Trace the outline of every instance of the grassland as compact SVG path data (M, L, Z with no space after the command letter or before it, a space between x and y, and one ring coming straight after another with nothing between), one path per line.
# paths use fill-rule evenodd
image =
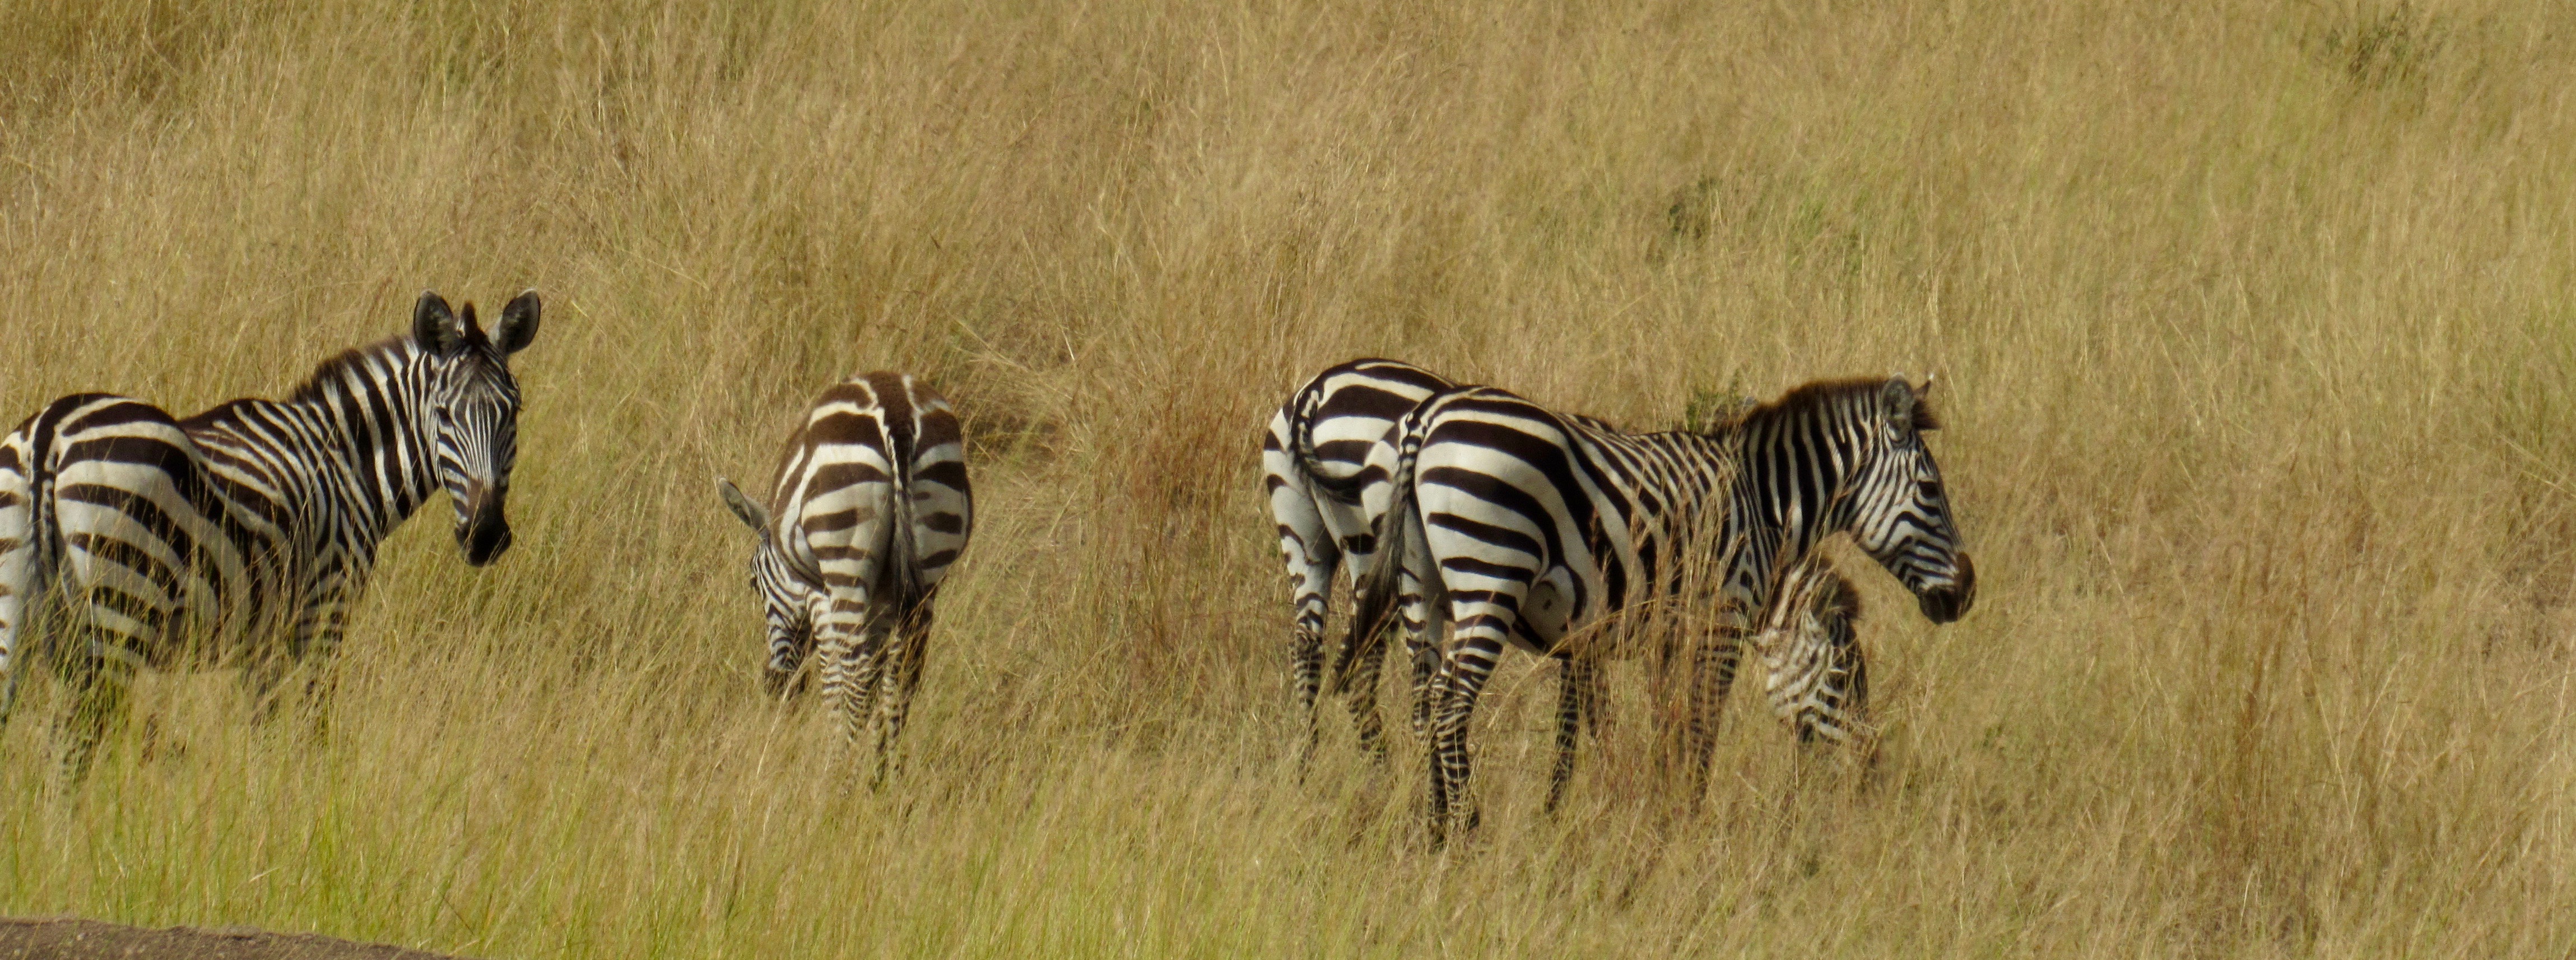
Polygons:
M154 678L118 748L76 803L48 796L58 688L41 683L0 742L0 912L288 929L509 957L1379 955L2563 956L2576 951L2576 547L2576 9L2536 0L1709 4L1011 3L213 2L21 0L0 12L0 421L72 390L111 388L186 409L290 386L323 355L400 330L421 287L494 305L525 285L546 291L545 329L527 354L514 553L486 571L463 566L434 513L402 530L354 622L327 744L254 729L229 674ZM1464 855L1420 852L1412 743L1383 775L1355 757L1340 719L1303 785L1288 767L1284 594L1255 477L1261 419L1303 375L1357 353L1392 354L1640 426L1678 422L1695 391L1773 392L1818 375L1939 371L1946 430L1934 438L1985 581L1972 616L1932 629L1884 574L1863 571L1886 753L1871 781L1800 763L1782 731L1739 696L1705 810L1675 817L1657 791L1635 667L1611 677L1629 696L1555 823L1537 815L1552 676L1519 659L1495 684L1477 734L1487 830ZM747 539L713 494L714 476L759 477L800 404L833 378L886 365L934 377L969 417L982 496L978 539L943 598L906 781L881 796L839 794L822 717L761 700Z

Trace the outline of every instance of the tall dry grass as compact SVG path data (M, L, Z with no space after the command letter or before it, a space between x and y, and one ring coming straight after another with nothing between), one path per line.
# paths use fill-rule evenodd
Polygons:
M41 683L0 745L0 911L306 929L495 956L1510 954L2562 955L2576 950L2576 757L2570 757L2576 513L2576 13L2546 2L1659 4L991 4L309 3L20 0L0 26L0 412L104 387L187 408L287 387L322 355L399 330L420 287L491 302L539 285L548 319L529 353L514 554L484 572L458 563L434 513L402 530L354 624L328 743L252 729L228 675L154 678L114 755L75 803L47 796L58 689ZM1659 814L1643 712L1626 708L1584 762L1568 816L1538 816L1553 676L1515 660L1477 731L1488 828L1467 855L1421 854L1414 747L1384 776L1353 757L1342 720L1302 786L1289 768L1284 598L1254 477L1259 422L1304 374L1359 353L1387 353L1642 426L1678 421L1695 392L1777 390L1816 375L1938 370L1948 429L1934 438L1987 582L1971 617L1936 631L1876 572L1865 633L1889 739L1874 781L1803 763L1741 689L1704 812ZM881 796L836 794L824 722L762 701L746 542L710 481L758 476L800 404L837 376L882 365L930 375L970 418L983 509L978 539L943 599L906 782Z

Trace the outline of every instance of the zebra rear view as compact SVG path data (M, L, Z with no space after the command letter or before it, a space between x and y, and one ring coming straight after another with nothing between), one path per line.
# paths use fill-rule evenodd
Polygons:
M1265 488L1292 591L1291 683L1307 733L1298 749L1301 769L1310 758L1320 732L1317 702L1320 693L1346 694L1361 748L1374 759L1384 760L1383 723L1377 707L1378 684L1386 652L1383 633L1372 635L1362 649L1344 650L1329 690L1325 686L1323 639L1335 571L1346 571L1355 583L1373 568L1377 525L1392 496L1391 477L1384 464L1399 420L1428 398L1458 385L1417 365L1384 358L1359 358L1323 370L1294 392L1270 418L1262 450ZM1411 728L1421 735L1428 720L1427 686L1432 668L1422 594L1410 571L1397 570L1401 583L1396 613L1403 636L1403 658L1411 667ZM1613 433L1617 428L1597 418L1568 413L1570 419Z
M764 678L773 696L792 689L805 659L819 648L824 699L838 709L854 748L867 728L875 730L875 784L900 769L898 741L922 672L933 594L971 536L972 497L960 424L945 400L910 375L879 371L852 378L826 390L788 441L765 503L746 496L728 480L717 481L727 507L758 535L750 580L764 600L769 655Z
M1328 367L1296 391L1271 418L1262 451L1266 489L1292 591L1291 682L1307 732L1298 751L1302 769L1320 734L1317 702L1324 675L1323 636L1335 572L1346 566L1354 580L1371 569L1376 518L1384 508L1387 473L1367 466L1368 453L1408 411L1430 395L1454 386L1449 380L1417 366L1394 360L1363 358ZM1382 721L1375 702L1382 656L1359 658L1344 685L1363 751L1383 759ZM1413 726L1418 735L1426 719L1424 690L1430 675L1419 590L1408 579L1399 604L1414 697Z
M512 301L488 336L467 303L461 317L435 292L417 300L411 332L328 359L284 400L237 399L183 420L144 401L104 393L59 398L0 441L0 723L5 723L29 655L49 661L75 693L65 768L71 783L82 779L105 732L122 717L136 670L244 665L256 717L270 713L277 684L292 664L332 652L386 536L432 495L444 489L455 510L455 537L469 565L488 565L511 545L504 507L514 460L519 391L506 359L534 340L541 302L531 290ZM316 679L312 707L322 717L329 684Z

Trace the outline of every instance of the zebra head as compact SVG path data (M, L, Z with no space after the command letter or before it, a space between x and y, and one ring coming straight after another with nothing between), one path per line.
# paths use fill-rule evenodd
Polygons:
M751 585L763 596L770 654L763 679L772 697L785 693L813 642L813 605L820 597L804 580L794 575L772 528L769 510L746 496L728 480L719 478L719 491L730 510L758 535L759 540L751 562Z
M489 336L478 324L474 305L467 302L460 318L436 292L425 292L416 306L412 339L429 358L426 399L432 413L433 458L437 480L456 511L455 536L468 564L479 567L496 560L512 543L504 506L515 459L516 421L521 406L518 385L507 365L507 357L526 347L537 333L541 309L538 293L530 289L511 301Z
M1936 623L1950 623L1967 613L1975 598L1974 570L1951 515L1938 466L1923 442L1923 434L1940 426L1923 400L1931 380L1919 389L1900 376L1888 379L1860 409L1860 421L1850 426L1859 457L1841 493L1843 517L1859 546L1915 594L1924 617Z

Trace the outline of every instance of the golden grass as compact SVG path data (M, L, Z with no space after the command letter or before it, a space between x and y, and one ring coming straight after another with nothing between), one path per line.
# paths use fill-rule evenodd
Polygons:
M230 676L162 677L78 804L46 795L59 689L40 683L0 744L0 912L313 930L493 956L1158 955L2562 955L2576 950L2576 773L2568 670L2576 645L2576 164L2576 12L2553 2L1650 4L989 4L318 2L256 12L217 2L31 0L0 20L0 420L72 390L111 388L186 409L287 387L323 355L400 330L422 286L486 303L541 286L548 318L528 353L515 552L489 571L464 568L436 511L402 530L354 624L328 744L252 730ZM1967 620L1931 629L1886 577L1855 563L1888 743L1874 784L1804 766L1741 684L1706 810L1672 818L1655 796L1636 667L1613 672L1624 703L1556 824L1539 817L1554 676L1515 658L1477 730L1487 830L1464 855L1419 852L1417 748L1372 775L1338 716L1306 784L1289 770L1284 597L1255 475L1259 424L1297 380L1358 353L1387 353L1638 425L1677 422L1695 391L1773 392L1817 375L1938 370L1947 429L1934 438L1986 581ZM905 782L881 796L834 794L826 723L761 701L747 543L710 481L761 476L793 415L830 380L880 365L928 374L970 418L983 511L977 540L943 599Z

